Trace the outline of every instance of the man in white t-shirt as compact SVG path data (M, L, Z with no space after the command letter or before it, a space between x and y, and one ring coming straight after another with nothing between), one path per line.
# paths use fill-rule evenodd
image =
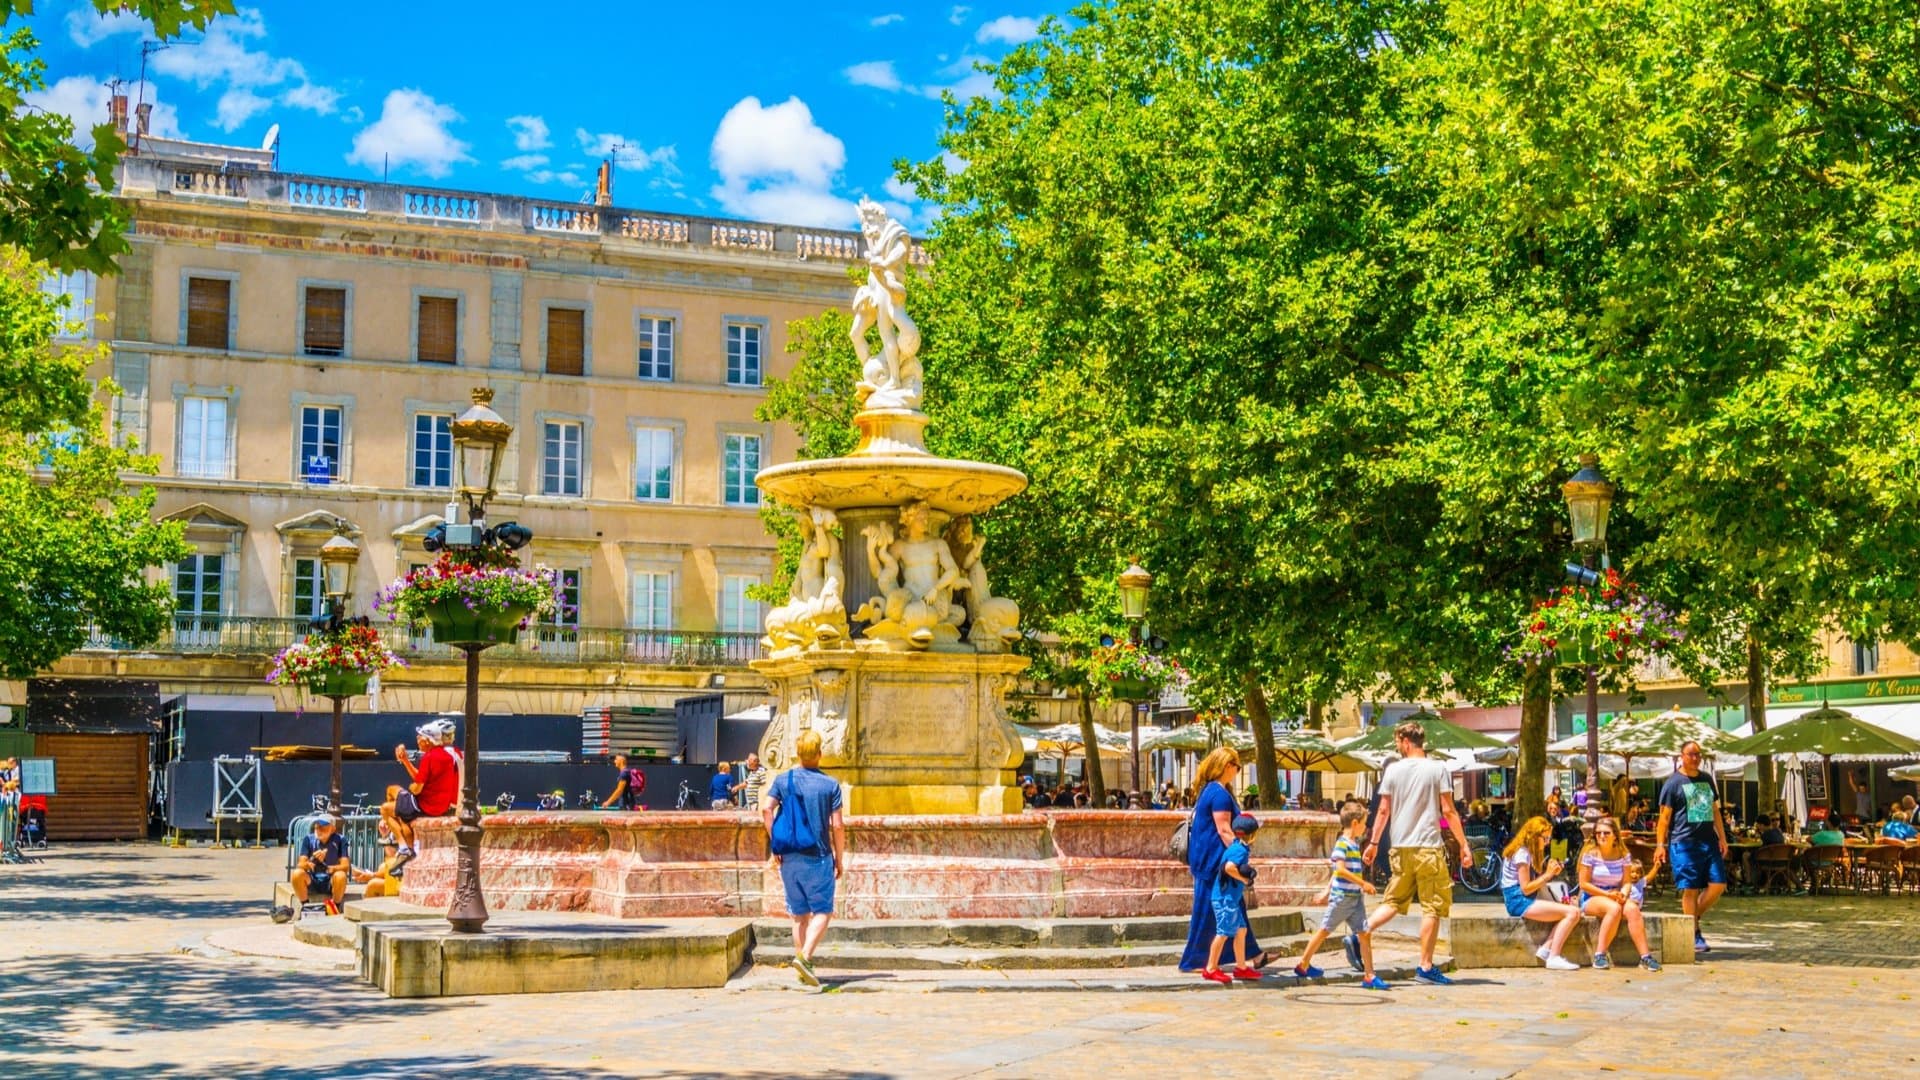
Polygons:
M1448 986L1451 981L1433 965L1440 920L1450 913L1452 884L1439 823L1444 819L1463 852L1470 850L1452 796L1451 779L1445 765L1426 756L1423 727L1417 722L1407 720L1395 729L1395 743L1401 758L1387 767L1380 785L1378 807L1370 841L1362 855L1368 866L1373 863L1382 833L1389 832L1392 876L1388 889L1369 921L1369 931L1376 931L1411 906L1417 896L1422 912L1416 981Z

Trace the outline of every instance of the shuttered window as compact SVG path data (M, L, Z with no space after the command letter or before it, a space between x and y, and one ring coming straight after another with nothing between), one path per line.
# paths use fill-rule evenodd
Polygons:
M451 297L423 297L418 298L416 357L419 362L453 364L457 362L458 326L458 299Z
M231 291L232 282L226 279L192 277L188 278L186 346L224 350L229 348L229 331Z
M346 340L346 316L347 294L345 288L309 287L305 290L305 309L303 350L306 355L336 357L344 355Z
M584 374L585 311L580 309L552 307L547 309L546 370L547 374L579 376Z

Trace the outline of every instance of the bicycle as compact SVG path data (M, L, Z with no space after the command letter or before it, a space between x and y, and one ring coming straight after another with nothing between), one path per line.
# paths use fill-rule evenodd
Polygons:
M495 798L495 812L511 810L514 805L516 797L513 792L502 792Z
M582 810L592 810L597 808L597 803L593 792L589 789L582 792L577 801L577 807Z
M564 808L564 796L557 792L554 793L544 793L538 797L538 808L543 811L556 811Z
M366 802L370 793L355 793L351 801L343 800L340 812L341 816L370 816L379 812L379 806ZM330 813L331 798L330 794L316 794L311 797L312 813Z

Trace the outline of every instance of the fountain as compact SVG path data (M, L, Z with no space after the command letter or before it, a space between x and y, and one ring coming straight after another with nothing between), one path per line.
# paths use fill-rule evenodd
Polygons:
M1014 780L1023 750L1005 712L1006 695L1030 661L1007 650L1019 634L1017 604L992 593L975 518L1026 489L1026 476L1005 466L936 457L925 450L919 332L905 308L910 238L878 205L864 200L860 209L870 277L854 294L853 345L862 363L858 446L846 457L781 464L758 473L759 488L794 513L804 544L789 600L766 615L765 658L752 662L772 683L776 708L760 754L775 771L794 764L793 741L802 729L821 732L824 768L845 786L850 851L838 895L838 914L853 919L1031 920L1183 915L1191 903L1192 882L1185 864L1170 857L1167 842L1184 813L1110 810L1026 811ZM742 811L696 812L509 812L485 819L483 885L492 910L583 911L627 918L781 915L783 894L759 814ZM1254 849L1263 903L1304 903L1319 891L1338 821L1328 814L1266 813ZM451 821L418 822L419 858L408 867L401 897L410 903L445 906L454 871ZM867 331L876 329L883 348L871 351Z
M1005 712L1005 695L1029 661L1006 650L1019 634L1016 602L991 594L976 517L1025 489L1026 476L1005 466L935 457L925 449L920 334L904 305L911 238L879 205L864 199L859 207L870 277L854 294L852 342L862 364L858 447L845 457L795 462L762 470L756 482L766 494L795 511L804 543L789 602L768 613L764 643L770 656L752 663L772 684L776 708L760 754L775 771L791 765L793 738L812 728L824 738L823 767L844 782L850 814L1010 814L1022 809L1014 772L1023 754ZM882 349L870 350L868 331L877 330Z

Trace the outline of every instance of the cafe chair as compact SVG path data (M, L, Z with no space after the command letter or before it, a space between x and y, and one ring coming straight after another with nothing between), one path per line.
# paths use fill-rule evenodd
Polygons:
M1920 894L1920 843L1916 843L1903 849L1900 854L1900 871L1899 886L1904 891Z
M1831 892L1843 886L1851 890L1853 886L1843 848L1837 845L1819 845L1807 849L1803 857L1810 895L1818 895L1824 884Z
M1797 883L1794 865L1795 849L1792 845L1783 843L1762 846L1753 855L1757 889L1770 892L1793 892Z
M1854 875L1856 889L1862 891L1875 887L1884 894L1888 892L1900 873L1899 862L1904 849L1890 845L1876 845L1859 852L1856 857Z

